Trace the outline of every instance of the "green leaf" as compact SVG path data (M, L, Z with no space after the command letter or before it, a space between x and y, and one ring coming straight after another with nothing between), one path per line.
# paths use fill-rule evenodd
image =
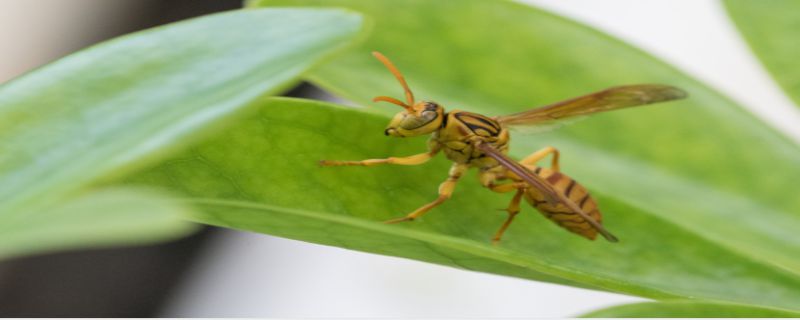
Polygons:
M401 95L402 91L391 75L368 52L379 50L395 61L419 99L433 99L452 109L464 109L494 116L518 111L617 85L636 83L666 83L688 90L690 98L681 102L596 115L591 119L537 137L513 134L511 154L520 158L546 145L554 145L562 151L562 169L599 195L607 227L623 240L617 247L597 243L564 244L566 235L547 237L537 234L519 248L537 253L538 260L554 264L573 274L569 277L615 290L650 296L670 294L798 308L797 302L762 292L798 292L800 269L800 197L796 196L800 172L800 148L788 138L761 122L727 98L647 54L588 27L525 5L502 1L463 1L457 6L441 1L274 0L254 1L250 5L338 5L367 13L376 20L372 34L363 44L309 75L318 85L364 105L375 95ZM764 290L745 290L731 278L746 279ZM429 181L429 176L416 176L405 168L396 169L409 179ZM753 271L778 282L757 280L741 274ZM729 270L719 271L719 255L728 255ZM384 105L375 108L387 113L400 111L395 107ZM677 236L682 246L669 245ZM404 199L409 194L398 192L396 196ZM466 198L457 191L454 200ZM707 279L726 274L712 283ZM371 155L379 157L390 154L375 152ZM401 212L414 207L410 203Z
M76 210L63 201L78 201L79 208L88 210L94 208L104 212L87 212L81 217L75 216L75 222L102 213L107 221L96 225L111 224L112 220L129 221L132 208L109 210L105 195L68 200L93 185L104 182L163 157L199 136L208 134L260 98L280 91L297 82L297 77L311 66L347 45L359 31L362 20L360 15L340 9L268 9L235 11L202 17L120 37L69 56L0 87L0 227L23 225L30 229L25 234L33 234L37 225L52 231L53 227L43 224L51 216L72 216ZM163 199L153 198L153 212L143 212L141 224L154 223L160 219L165 223L164 228L153 228L152 234L142 232L141 239L154 237L168 229L183 230L184 226L166 225L176 221L175 216L153 217L156 213L169 214L181 210L159 206ZM114 234L97 230L91 238L99 244L121 242ZM57 248L61 234L73 232L65 229L41 240ZM4 252L16 252L28 247L20 243L20 248L4 247ZM72 239L88 245L88 240Z
M647 302L616 306L592 312L581 316L588 318L782 318L793 318L800 317L800 313L796 313L787 311L731 304L691 301L669 301L665 302Z
M743 0L725 0L724 4L736 25L761 61L796 104L800 105L800 66L797 62L797 54L800 50L800 44L797 40L800 35L800 16L796 13L800 12L800 2L792 0L751 1Z
M176 202L171 198L149 190L107 189L85 194L39 212L31 212L23 219L5 222L0 228L0 258L80 247L101 247L126 244L141 244L172 239L186 234L195 229L194 225L186 221L190 211L187 206Z
M416 154L425 151L425 138L391 139L382 134L389 117L317 102L287 99L270 99L257 114L233 128L137 176L132 182L154 185L180 191L193 197L189 202L203 210L196 220L200 222L375 253L404 257L461 268L656 298L693 297L793 308L800 299L800 282L795 275L743 254L621 201L617 195L598 192L599 201L608 214L608 225L623 239L617 245L603 241L591 242L565 232L527 206L512 226L500 246L492 246L488 240L505 218L505 214L495 209L506 207L511 196L493 193L481 187L475 176L467 174L459 184L453 198L418 221L397 225L384 225L381 221L400 216L436 198L436 185L445 179L450 162L441 156L422 166L395 166L322 168L316 163L321 159L359 159ZM622 179L654 170L598 159L597 170L613 169L626 175ZM654 182L673 188L672 176L653 176ZM617 165L627 168L628 172L618 170ZM696 187L695 192L709 192Z

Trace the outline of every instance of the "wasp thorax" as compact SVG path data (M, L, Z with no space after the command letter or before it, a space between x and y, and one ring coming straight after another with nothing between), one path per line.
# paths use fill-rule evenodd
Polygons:
M414 136L432 133L440 128L444 115L444 111L442 107L434 102L423 101L414 104L412 107L395 115L385 131L385 135L401 137Z

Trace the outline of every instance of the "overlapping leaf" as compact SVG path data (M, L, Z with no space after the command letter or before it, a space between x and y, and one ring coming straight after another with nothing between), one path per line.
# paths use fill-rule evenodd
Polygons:
M180 216L187 210L165 202L163 197L140 191L107 191L71 199L95 182L117 176L191 141L195 135L206 133L262 96L279 91L294 82L303 71L345 45L360 29L361 15L343 10L327 9L269 9L232 12L203 17L121 37L72 55L0 87L0 240L0 256L79 245L98 245L160 239L185 233L189 229ZM123 232L120 223L127 223L129 232Z

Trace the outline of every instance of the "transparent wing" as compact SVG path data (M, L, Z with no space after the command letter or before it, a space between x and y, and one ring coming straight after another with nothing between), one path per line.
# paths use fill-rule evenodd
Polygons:
M619 240L608 231L599 223L582 210L580 207L562 193L557 191L553 186L541 177L535 174L517 162L507 156L490 145L485 143L477 143L477 147L485 154L491 157L503 166L511 171L528 183L530 186L540 190L550 204L555 204L562 203L584 219L606 239L611 242L616 242Z
M615 87L541 107L513 114L495 117L502 126L522 126L537 125L546 130L548 126L558 126L562 119L578 117L596 113L649 104L685 98L688 93L678 88L666 85L650 84L640 84Z
M569 118L554 120L550 120L533 123L508 125L509 124L500 124L504 127L509 128L512 132L519 133L526 135L530 135L555 130L564 126L570 125L581 120L588 118L588 116L575 116Z

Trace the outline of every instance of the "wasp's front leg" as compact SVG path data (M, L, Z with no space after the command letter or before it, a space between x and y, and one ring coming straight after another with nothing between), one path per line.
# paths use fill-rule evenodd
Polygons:
M423 164L432 158L435 154L429 152L427 153L419 154L406 157L392 157L381 159L371 159L356 161L321 160L319 165L326 166L372 166L382 164L414 165Z
M381 159L371 159L355 161L322 160L318 163L322 166L372 166L382 164L413 165L417 165L425 163L438 153L441 147L436 143L429 143L429 152L405 157L392 157Z
M467 164L453 164L450 170L449 175L446 181L440 184L439 189L439 195L437 199L400 218L392 219L384 222L387 223L396 223L406 221L411 221L421 216L433 208L439 205L448 199L449 199L453 192L457 182L461 176L469 167Z

